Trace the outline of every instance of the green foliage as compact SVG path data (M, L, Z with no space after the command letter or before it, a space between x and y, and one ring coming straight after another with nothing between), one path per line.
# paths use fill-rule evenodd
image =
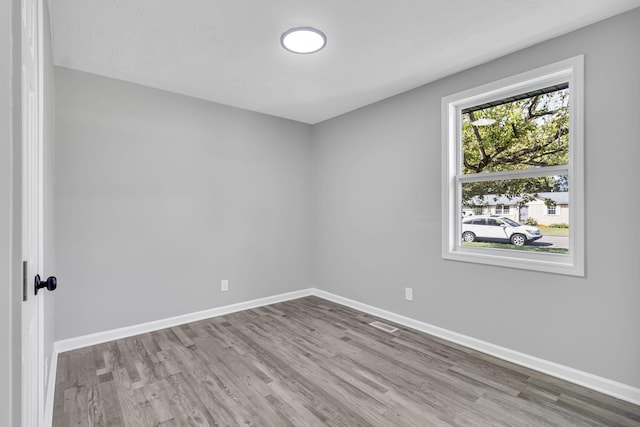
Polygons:
M463 130L464 173L492 172L522 169L538 166L546 166L567 164L568 158L569 111L568 107L569 93L567 88L559 91L507 103L463 114ZM472 123L481 118L495 120L493 124L486 126L477 126Z
M510 102L476 111L463 112L462 126L463 174L519 170L544 166L563 165L568 163L569 147L569 89L563 89L558 91ZM568 185L566 177L549 176L544 177L468 183L463 186L463 203L468 206L476 204L471 200L475 197L491 194L522 198L521 207L536 198L538 192L567 191ZM488 125L477 123L480 118L494 122Z
M495 181L471 182L462 184L462 195L463 205L470 207L487 205L489 201L498 202L498 196L505 196L510 199L517 198L519 207L525 206L530 202L539 198L538 192L548 192L567 191L567 187L562 183L566 183L566 176L552 176L546 177L515 179ZM494 200L484 200L483 196L490 194L495 195Z
M550 228L569 228L569 224L565 223L554 223L547 226Z
M524 222L525 225L536 226L538 225L538 223L536 219L532 217L528 217Z

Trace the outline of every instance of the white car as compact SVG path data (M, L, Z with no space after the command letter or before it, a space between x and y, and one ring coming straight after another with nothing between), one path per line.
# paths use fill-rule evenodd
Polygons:
M462 219L462 242L486 241L509 242L517 246L521 246L542 237L540 230L536 227L526 225L522 225L509 218L500 216L473 216Z

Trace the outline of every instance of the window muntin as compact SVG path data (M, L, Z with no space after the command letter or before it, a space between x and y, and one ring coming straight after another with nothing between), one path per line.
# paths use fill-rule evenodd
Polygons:
M557 209L557 205L555 204L549 204L546 206L547 214L548 215L556 215L558 214Z
M443 225L443 258L576 275L584 275L583 162L582 143L583 135L583 56L577 57L443 98ZM504 206L511 206L509 217L521 223L527 219L527 211L543 217L551 192L554 200L558 196L565 197L569 209L563 213L563 222L571 223L571 233L567 238L569 248L553 253L514 250L478 247L467 248L461 240L461 220L463 216L478 214L482 206L484 214L494 213L504 215ZM516 196L539 191L545 194L527 205L484 200L470 201L469 192L481 197L493 195L488 190L491 182L500 186L493 196ZM480 142L494 134L500 136L496 143L480 148ZM541 182L550 177L556 179L555 188ZM522 193L522 183L539 189L526 188L527 193ZM523 124L524 132L514 132L513 123L518 131Z

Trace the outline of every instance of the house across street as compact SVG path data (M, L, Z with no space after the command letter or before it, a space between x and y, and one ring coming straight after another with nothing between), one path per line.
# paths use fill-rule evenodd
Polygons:
M519 197L510 198L503 196L489 194L482 197L476 196L469 205L463 207L463 216L484 215L498 215L506 217L523 224L528 220L535 220L537 224L544 225L563 223L569 224L569 192L539 192L537 199L528 202L522 206L519 206L523 199Z

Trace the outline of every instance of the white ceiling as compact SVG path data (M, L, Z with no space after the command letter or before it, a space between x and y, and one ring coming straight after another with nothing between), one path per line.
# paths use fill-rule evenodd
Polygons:
M268 114L313 124L578 28L639 6L639 0L252 0L50 0L55 64ZM295 26L313 26L326 33L329 42L323 51L311 55L296 55L280 47L280 34Z

